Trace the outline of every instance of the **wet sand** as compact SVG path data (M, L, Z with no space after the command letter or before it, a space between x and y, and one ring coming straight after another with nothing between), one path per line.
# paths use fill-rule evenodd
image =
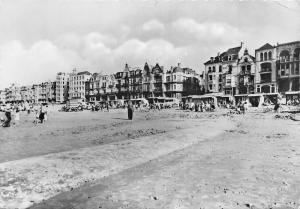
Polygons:
M214 113L199 113L170 110L164 110L160 112L137 113L134 121L126 121L126 112L116 111L109 113L54 113L47 124L32 127L26 123L17 128L23 134L37 128L32 137L28 136L27 140L19 143L30 143L30 146L18 147L20 151L1 153L0 171L2 176L1 189L0 208L25 208L33 205L32 208L71 208L82 209L105 208L111 209L116 208L221 208L298 208L300 195L300 153L299 128L300 122L274 118L274 113L248 113L244 115L225 116L224 112ZM4 133L14 140L21 140L21 136L12 136L12 129ZM58 134L53 137L52 132ZM29 129L24 128L28 125Z

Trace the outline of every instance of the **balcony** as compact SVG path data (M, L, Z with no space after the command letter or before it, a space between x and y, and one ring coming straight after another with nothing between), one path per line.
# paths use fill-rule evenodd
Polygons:
M261 69L260 73L272 73L272 69L268 68L264 68L266 69Z
M162 79L157 79L152 82L154 83L162 83Z
M153 92L162 92L162 88L155 88L154 87Z

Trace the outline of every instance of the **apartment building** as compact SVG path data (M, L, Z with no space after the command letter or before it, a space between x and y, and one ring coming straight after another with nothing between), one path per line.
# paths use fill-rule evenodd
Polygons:
M201 93L200 84L200 76L193 70L189 68L182 68L180 63L175 67L170 67L172 68L168 71L166 73L164 81L165 89L164 87L165 95L166 97L170 97L175 98L181 100L183 96L192 95L196 95Z
M22 86L20 90L21 96L21 101L31 103L35 102L34 101L34 91L33 86Z
M59 72L58 72L56 76L55 87L55 99L57 103L63 103L67 101L68 100L69 82L69 75L67 73Z
M85 84L91 77L92 76L90 72L86 71L78 72L77 71L75 68L72 73L69 74L69 99L81 99L82 101L86 101L85 94L85 88L86 84Z
M254 87L255 67L255 57L254 57L249 54L247 48L246 50L245 48L244 53L238 61L238 66L237 81L237 85L236 94L253 94L255 90Z
M239 61L243 55L245 48L242 42L241 45L237 47L230 48L226 51L222 53L218 53L217 57L211 57L208 61L204 63L205 67L206 93L223 93L226 95L234 96L236 93L237 83L238 67Z
M267 43L255 50L255 61L256 59L255 66L255 92L258 93L276 93L278 89L276 79L277 81L276 62L277 58L276 57L276 47L271 45Z
M112 101L117 99L117 95L116 97L117 91L115 77L114 75L103 75L100 73L94 73L91 77L86 83L86 101L93 102L99 101L102 102L108 101Z
M295 97L299 98L300 84L300 73L299 69L300 59L300 41L294 41L296 42L291 42L287 43L277 44L276 48L277 62L276 69L277 67L277 72L278 92L283 93L290 95L294 95Z

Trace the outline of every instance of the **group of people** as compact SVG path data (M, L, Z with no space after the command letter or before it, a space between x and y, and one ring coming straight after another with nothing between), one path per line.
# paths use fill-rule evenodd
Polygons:
M189 110L199 112L210 112L215 110L216 108L216 107L213 101L207 101L205 102L201 101L201 102L194 104L196 103L191 103L187 104L181 103L179 105L181 109L185 110Z
M287 101L287 105L290 105L288 106L293 105L294 106L295 105L299 105L300 103L299 104L299 99L295 98L297 99L288 99Z
M40 123L44 123L47 119L48 113L48 109L47 111L48 106L44 104L36 105L30 105L28 104L24 106L20 104L13 104L7 103L4 108L4 114L5 118L3 117L0 118L0 122L2 127L9 127L13 124L14 125L19 125L20 121L20 112L22 111L26 111L28 115L32 112L36 113L35 114L35 118L33 122L35 124Z

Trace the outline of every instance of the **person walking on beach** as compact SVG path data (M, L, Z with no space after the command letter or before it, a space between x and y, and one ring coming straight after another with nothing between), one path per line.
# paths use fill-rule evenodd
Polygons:
M132 120L133 118L133 110L134 112L132 103L129 99L128 106L128 120Z
M109 112L109 103L107 101L106 106L107 112Z
M10 127L11 117L11 108L9 102L6 106L5 113L6 119L2 125L4 127Z
M40 109L40 113L39 118L42 124L44 122L44 118L45 114L44 109L42 104L41 103Z

